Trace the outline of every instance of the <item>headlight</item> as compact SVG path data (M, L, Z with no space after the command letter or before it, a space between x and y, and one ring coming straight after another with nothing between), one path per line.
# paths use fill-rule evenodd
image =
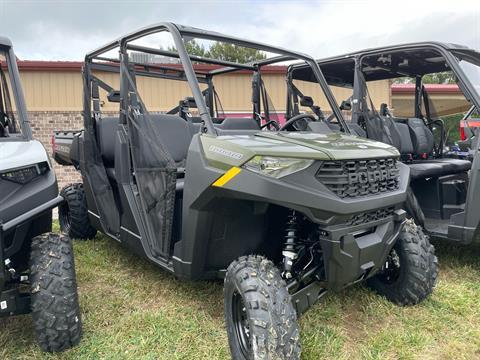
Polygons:
M48 162L43 162L41 163L22 168L7 171L0 173L0 178L20 184L25 184L31 181L37 177L46 173L49 169Z
M280 178L302 170L310 166L314 161L314 160L291 158L264 156L255 156L241 167L260 174L276 178Z

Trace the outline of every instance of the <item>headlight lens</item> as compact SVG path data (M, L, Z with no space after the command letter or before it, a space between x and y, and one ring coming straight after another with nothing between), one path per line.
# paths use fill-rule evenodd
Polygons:
M302 170L310 166L315 160L292 158L274 157L266 156L255 156L241 167L260 174L276 178L280 178Z
M37 164L26 167L13 170L5 171L7 172L0 173L0 178L23 185L31 181L37 177L42 175L46 173L49 169L48 162L43 162L38 164Z

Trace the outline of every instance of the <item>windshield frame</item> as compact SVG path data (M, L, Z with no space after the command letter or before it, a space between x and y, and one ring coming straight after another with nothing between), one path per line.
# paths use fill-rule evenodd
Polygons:
M477 67L478 73L480 75L480 57L480 53L473 50L468 49L455 49L448 52L455 58L455 62L460 69L463 75L465 75L466 81L465 87L468 92L470 97L472 96L478 100L480 97L480 90L476 89L478 88L480 89L480 81L478 84L474 84L470 79L461 62L464 61L476 67ZM476 104L478 109L478 103ZM479 75L479 81L480 77Z
M24 97L15 54L14 53L13 48L10 44L2 43L0 45L0 50L5 54L5 65L2 65L2 69L8 74L5 74L10 82L10 86L9 91L11 103L15 105L15 110L13 110L17 124L18 129L18 133L11 134L15 136L1 137L0 140L4 141L33 140L33 135L29 124Z

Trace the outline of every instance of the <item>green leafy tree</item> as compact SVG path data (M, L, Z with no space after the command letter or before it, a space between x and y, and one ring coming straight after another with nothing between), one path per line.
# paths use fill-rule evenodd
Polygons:
M258 50L239 46L232 44L226 43L216 42L209 48L209 56L212 58L227 61L241 63L246 63L251 62L257 60L261 60L266 58L266 54Z
M188 54L192 55L201 56L203 57L208 56L208 51L203 45L198 43L195 39L194 39L187 42L185 42L185 47L187 51ZM168 50L173 52L177 52L177 49L172 46L168 48Z
M260 51L231 44L218 42L214 42L210 48L206 48L194 40L192 40L185 43L186 50L189 54L203 57L207 57L215 59L240 63L246 63L267 58L266 54ZM177 52L176 47L169 47L167 50Z
M450 71L446 71L448 72L442 72L431 74L427 74L422 77L422 82L425 84L455 84L456 80L455 75Z
M423 75L422 80L423 84L455 84L456 80L455 75L450 71L445 71L447 72L442 72L430 74ZM401 78L397 78L393 80L393 83L400 84L408 84L415 83L415 78L403 77Z

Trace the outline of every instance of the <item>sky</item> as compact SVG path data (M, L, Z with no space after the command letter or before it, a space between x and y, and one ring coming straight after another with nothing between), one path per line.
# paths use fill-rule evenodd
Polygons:
M228 0L220 1L164 1L130 0L126 1L88 0L71 1L49 0L0 0L0 34L11 39L18 57L23 60L81 60L87 52L117 38L121 35L145 26L164 21L170 21L250 39L303 52L318 58L328 57L366 48L407 42L431 40L458 43L480 50L480 0L432 1L428 0L338 1L239 1Z

